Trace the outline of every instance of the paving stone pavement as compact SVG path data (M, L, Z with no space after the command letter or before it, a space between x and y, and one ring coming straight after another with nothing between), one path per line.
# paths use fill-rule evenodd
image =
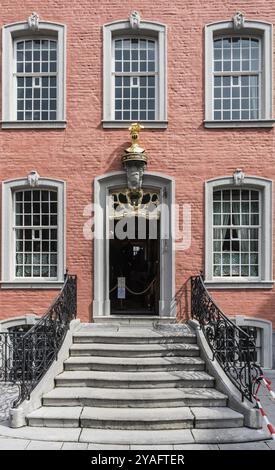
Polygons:
M53 436L49 434L49 440L36 440L13 438L4 437L0 435L0 450L87 450L91 451L106 450L166 450L170 451L189 450L275 450L275 440L257 442L226 444L182 444L163 446L165 445L151 446L122 445L114 446L114 445L72 442L59 442L50 440ZM0 385L0 423L6 421L11 404L17 395L17 387L11 386L6 387ZM272 401L264 386L262 386L259 392L259 397L263 407L271 423L275 426L275 401ZM275 392L275 370L264 371L264 375L272 381L272 388Z
M33 440L0 438L0 450L82 450L95 451L102 450L100 451L109 450L148 450L152 451L157 450L178 451L191 450L197 451L202 450L275 450L275 441L267 441L251 443L219 444L220 445L208 444L188 444L178 445L140 446L132 445L134 446L122 445L117 446L111 445L104 445L68 442L39 441Z

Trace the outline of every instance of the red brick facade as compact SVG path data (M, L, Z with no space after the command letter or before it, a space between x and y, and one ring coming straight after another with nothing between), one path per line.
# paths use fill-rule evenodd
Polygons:
M0 131L0 180L24 177L32 170L36 170L41 176L65 180L67 185L66 234L66 265L70 272L78 275L78 314L82 321L91 321L93 296L93 241L85 240L82 227L88 218L82 214L86 205L93 201L93 182L95 177L110 171L121 169L120 157L129 140L127 129L102 129L102 100L103 63L102 24L127 18L131 11L138 8L143 19L162 22L167 25L168 91L168 129L144 129L142 141L149 156L148 170L162 172L175 178L176 203L192 203L192 242L189 250L176 252L176 284L178 288L192 275L204 268L204 182L211 178L232 175L236 168L241 168L246 174L275 179L274 150L274 129L249 128L245 129L206 129L203 124L204 116L204 26L209 23L229 19L238 10L242 10L249 19L261 20L275 24L275 11L274 2L270 0L230 1L221 0L200 2L191 0L187 2L175 0L171 3L161 0L156 5L146 0L142 0L137 4L131 0L122 3L111 0L107 2L81 0L77 2L48 0L13 2L3 0L1 4L0 25L26 20L34 8L42 19L67 24L67 128L58 130L4 129ZM239 314L264 318L274 322L275 289L231 289L212 291L213 296L226 314ZM45 311L57 290L2 289L0 291L0 319L34 312L40 314Z

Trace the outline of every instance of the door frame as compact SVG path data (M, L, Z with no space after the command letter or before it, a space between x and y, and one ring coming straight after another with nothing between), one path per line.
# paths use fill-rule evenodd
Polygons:
M155 284L152 296L154 299L154 305L149 312L145 305L146 301L146 294L144 294L142 301L143 306L127 307L127 303L129 299L127 294L124 300L123 308L114 309L111 302L116 302L115 296L110 301L110 315L124 315L129 313L129 315L142 315L146 316L159 315L159 308L160 286L159 280L160 276L159 262L160 250L159 241L160 243L159 228L160 224L159 223L157 231L158 233L157 239L150 240L149 238L143 239L128 239L128 246L140 246L144 251L146 260L148 261L148 247L149 243L156 242L154 248L155 258L151 259L154 264L155 280ZM136 299L138 304L139 304L140 297L135 295L131 298L130 303L133 304ZM119 250L120 243L125 240L116 239L115 241L116 246ZM150 278L143 287L144 288L148 287L152 279L151 277ZM112 243L109 239L110 255L112 250ZM114 277L112 285L114 286L116 282ZM126 282L126 291L127 289L127 278L125 278ZM143 290L140 286L137 290ZM119 259L115 262L119 264ZM152 276L152 271L148 275ZM160 222L159 218L156 222ZM131 311L127 311L129 307ZM135 217L135 224L137 219ZM114 295L116 292L114 289ZM133 313L134 310L137 313ZM116 248L113 247L114 251Z
M117 188L126 187L126 174L122 170L101 175L95 178L94 185L94 289L93 312L93 316L110 316L109 283L109 240L106 235L109 229L108 200L108 196L111 191ZM173 206L175 198L175 182L173 178L164 174L156 172L145 172L143 178L143 187L159 191L160 197L160 203L166 203L167 210L162 211L160 222L160 289L159 312L159 317L175 317L176 313L175 302L173 302L175 291L175 258L174 241L172 236L174 224L174 215Z

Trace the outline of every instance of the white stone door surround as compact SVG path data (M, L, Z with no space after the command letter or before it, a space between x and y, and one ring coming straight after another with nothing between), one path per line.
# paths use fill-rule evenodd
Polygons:
M110 316L109 285L109 239L107 238L109 217L108 212L108 196L111 191L117 188L126 187L126 177L125 172L121 171L112 172L96 177L94 183L94 275L94 287L93 316ZM175 316L175 307L173 301L175 290L175 264L172 231L174 221L173 210L174 196L175 186L173 178L164 174L156 172L145 172L143 178L143 188L159 191L160 197L160 203L165 205L167 209L161 213L160 228L160 286L159 317Z

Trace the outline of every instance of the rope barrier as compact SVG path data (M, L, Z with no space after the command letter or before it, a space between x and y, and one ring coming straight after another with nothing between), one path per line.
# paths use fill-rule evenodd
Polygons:
M108 292L111 293L118 287L118 284L117 284Z
M126 290L132 294L135 295L142 295L146 293L151 287L154 283L155 282L155 278L149 285L146 289L140 292L136 292L132 291L129 287L126 286Z
M125 286L125 289L129 292L134 295L142 295L146 293L152 286L156 280L157 279L153 279L153 280L149 285L149 286L142 291L140 292L136 292L132 291L129 287ZM110 293L112 293L118 286L118 284L115 284L117 285L113 287L109 292Z
M264 384L271 396L272 401L274 401L275 399L275 394L273 390L271 388L271 381L263 376L264 375L262 375L257 378L256 382L258 386L257 387L254 397L258 409L259 409L262 416L270 433L273 440L275 440L275 429L269 420L263 408L260 400L257 396L258 393L261 385Z

